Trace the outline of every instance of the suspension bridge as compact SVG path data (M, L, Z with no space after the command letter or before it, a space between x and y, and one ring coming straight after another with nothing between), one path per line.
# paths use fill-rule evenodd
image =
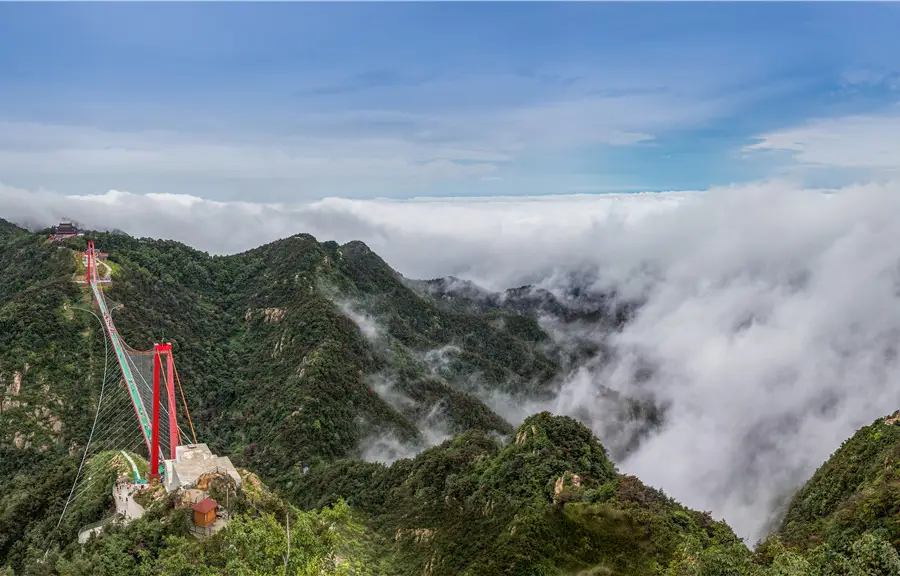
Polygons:
M176 449L182 439L189 444L197 444L196 437L175 365L171 343L158 343L150 350L137 350L127 345L117 331L100 283L94 243L90 241L86 253L86 278L99 311L105 330L107 338L113 349L121 376L128 393L150 460L149 479L151 484L158 483L164 468L160 460L160 447L173 461L176 457ZM190 426L193 442L187 441L188 437L178 424L175 391L176 382L180 392L184 413Z
M83 257L86 272L83 283L89 286L93 307L80 309L93 315L103 327L105 353L101 385L91 430L75 478L59 519L58 528L71 504L87 493L101 494L110 490L117 495L121 487L117 478L133 477L131 484L163 485L167 491L185 487L202 474L223 468L239 482L239 477L227 457L218 457L211 454L206 446L198 442L176 365L171 343L157 343L149 350L135 349L127 344L117 330L111 313L119 306L109 306L102 287L110 283L108 274L101 276L98 270L98 254L91 240ZM183 422L187 422L187 431L180 425L179 411ZM117 467L118 473L113 476L109 465ZM104 455L99 464L94 456ZM141 457L143 452L149 467Z

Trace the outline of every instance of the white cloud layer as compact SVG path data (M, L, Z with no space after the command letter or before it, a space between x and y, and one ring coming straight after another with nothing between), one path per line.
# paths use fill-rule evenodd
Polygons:
M428 278L451 274L472 277L490 288L506 288L506 281L517 282L553 265L562 254L592 262L594 257L579 244L584 235L620 227L627 229L649 215L669 210L693 195L689 193L551 196L522 198L416 199L406 201L329 198L305 204L267 204L247 202L218 202L185 195L157 194L139 195L113 190L101 195L75 196L43 191L34 192L0 185L0 216L33 227L45 227L67 218L93 229L120 229L136 237L173 238L210 253L233 253L300 232L308 232L322 240L363 240L400 271L412 277Z
M623 441L596 389L601 383L624 392L649 396L669 406L666 425L619 465L692 507L710 510L750 539L760 536L774 501L808 477L855 429L900 406L900 372L896 361L900 322L900 184L857 186L826 194L773 182L697 193L464 200L364 201L329 199L306 205L226 204L172 195L138 196L117 192L95 197L73 197L0 188L0 216L46 226L66 215L92 227L120 228L135 235L175 238L213 252L232 252L297 232L311 232L320 239L362 239L403 273L415 277L461 275L496 289L535 280L551 288L565 282L571 271L593 271L599 285L645 296L647 302L633 322L611 340L621 359L610 367L589 364L569 378L551 409L583 418L609 446ZM646 358L657 368L648 382L635 385L636 357Z

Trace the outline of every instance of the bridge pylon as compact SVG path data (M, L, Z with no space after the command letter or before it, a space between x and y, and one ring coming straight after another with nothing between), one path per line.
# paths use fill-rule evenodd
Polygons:
M155 343L154 348L153 381L153 405L149 479L151 484L159 484L161 468L159 456L160 424L161 392L160 379L164 378L168 405L170 459L175 459L177 445L179 440L177 418L174 396L174 363L171 343ZM164 377L162 376L162 361L164 356L166 361L166 372Z

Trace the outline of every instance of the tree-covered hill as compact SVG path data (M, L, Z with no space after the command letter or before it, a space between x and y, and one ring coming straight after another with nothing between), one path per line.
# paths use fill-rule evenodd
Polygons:
M373 547L380 574L546 574L569 573L634 575L659 573L673 559L681 542L690 535L704 547L742 545L725 523L716 522L708 515L687 509L636 478L619 474L601 445L586 427L570 418L553 416L545 412L526 419L506 446L475 430L392 466L343 461L316 468L300 478L290 492L293 499L308 507L322 507L342 498L355 509L365 513L375 534Z
M791 500L777 534L786 545L802 550L808 550L824 544L835 550L845 550L863 533L873 531L900 550L900 411L892 416L879 419L872 424L861 429L840 447Z
M90 313L77 308L90 306L86 296L71 280L76 267L75 256L70 249L47 242L45 237L28 233L4 223L0 227L0 455L11 447L19 449L45 449L55 445L68 445L83 440L87 434L92 393L97 387L102 369L103 340ZM97 354L101 355L98 369Z
M27 231L6 220L0 218L0 239L3 239L11 235L15 234L19 234L19 235L27 233Z
M553 379L558 368L541 348L547 337L534 318L509 312L486 315L447 311L406 286L401 277L361 243L321 243L303 234L230 257L211 257L174 242L139 240L117 235L96 235L95 239L118 269L108 297L124 306L115 312L122 335L134 346L145 347L160 339L173 342L182 377L203 437L222 451L230 452L262 473L275 475L333 458L353 455L366 436L390 434L410 444L422 443L420 420L438 418L450 434L474 427L507 435L512 428L473 395L473 382L482 388L525 390L541 388ZM436 363L428 353L439 349L451 351ZM387 383L391 394L379 394L377 389Z
M81 266L78 254L90 239L108 255L115 272L108 293L119 330L130 345L144 349L159 341L172 341L183 383L201 436L216 448L273 477L323 461L358 455L366 438L390 437L410 448L475 427L505 436L512 427L478 397L496 390L510 396L549 394L570 360L539 323L538 316L548 310L522 291L484 309L447 306L441 296L422 292L361 243L318 242L304 233L233 256L214 257L176 242L96 233L58 243L4 224L0 297L0 318L7 341L0 341L0 391L6 395L6 409L0 421L1 439L15 437L40 447L56 441L74 443L85 434L83 414L88 413L97 374L89 372L102 348L101 336L85 308L91 307L87 290L70 281ZM547 293L537 296L555 311L566 309ZM589 314L606 314L614 325L617 311L602 306ZM50 422L50 433L31 425Z
M639 304L619 302L613 294L555 294L525 286L499 295L453 279L414 281L402 277L362 243L319 242L304 233L233 256L212 256L176 242L97 233L56 243L0 220L0 564L28 574L146 573L179 574L242 572L247 559L232 557L235 541L260 554L257 573L279 573L262 551L286 546L279 514L295 514L324 572L356 574L657 574L669 576L881 575L900 573L900 494L895 469L900 453L900 425L892 418L880 420L848 440L793 499L779 531L753 552L724 525L617 471L597 439L576 420L541 413L515 428L483 401L485 393L524 397L549 394L579 358L603 356L603 343L592 337L560 345L553 331L563 326L613 331L626 322ZM305 513L274 496L252 508L229 536L200 545L184 535L171 506L80 550L70 539L78 524L109 511L107 494L80 502L67 521L55 527L91 424L105 360L102 329L87 311L92 305L86 289L72 281L82 271L80 254L89 239L108 254L114 281L107 291L119 329L128 343L139 348L172 341L181 377L200 439L255 473ZM398 443L420 455L387 466L359 459L372 438ZM322 538L323 527L339 524L341 538ZM46 563L35 561L49 545L60 547Z
M442 306L454 309L481 312L501 310L535 316L547 315L563 322L582 322L601 323L608 327L622 326L639 306L639 302L619 299L614 292L596 292L585 290L576 283L558 295L545 289L533 286L522 286L499 293L488 291L469 281L453 277L445 277L429 280L406 280L407 284L418 293L432 297Z

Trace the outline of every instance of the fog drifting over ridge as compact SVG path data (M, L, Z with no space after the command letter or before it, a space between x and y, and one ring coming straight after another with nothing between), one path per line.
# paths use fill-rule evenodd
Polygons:
M396 269L411 278L429 278L450 275L470 277L493 289L504 289L507 282L520 283L519 277L533 276L534 266L521 264L533 260L533 254L522 250L523 243L541 245L542 264L553 265L558 261L557 252L574 253L586 232L606 222L628 225L651 213L662 212L683 202L691 193L596 195L444 199L380 200L358 200L331 198L304 204L264 204L249 202L220 202L183 195L159 194L138 195L114 190L91 196L62 195L54 192L21 190L0 184L0 217L33 229L51 226L63 219L72 219L89 229L120 229L135 237L171 238L214 254L236 253L301 232L309 233L321 240L363 240ZM502 275L495 272L498 263L506 270Z
M900 321L900 184L858 186L825 193L772 182L696 193L395 201L330 199L298 206L211 202L183 196L140 196L114 192L94 197L72 197L0 187L0 217L42 227L68 216L91 228L119 228L136 236L171 237L214 253L234 252L299 232L309 232L321 240L362 240L404 275L418 278L457 275L496 290L532 281L552 290L568 282L572 271L591 271L599 288L612 288L647 300L633 321L611 340L621 360L612 366L586 366L567 381L555 403L526 407L571 414L588 423L607 444L618 440L603 422L607 415L596 391L600 382L622 392L634 392L635 357L648 358L657 370L639 391L669 406L665 426L618 466L691 507L713 511L751 541L761 536L775 501L807 478L854 430L900 407L900 374L896 360Z

